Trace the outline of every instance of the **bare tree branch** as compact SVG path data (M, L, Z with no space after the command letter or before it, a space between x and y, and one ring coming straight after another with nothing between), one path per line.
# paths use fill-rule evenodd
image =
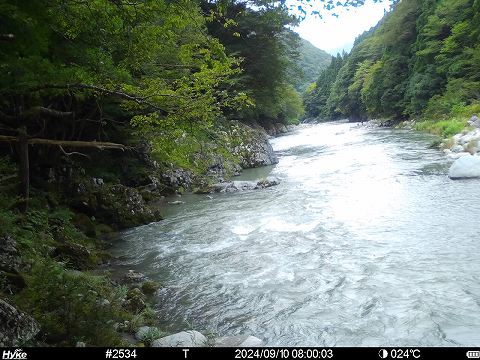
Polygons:
M80 147L104 149L115 149L126 150L130 148L122 144L108 142L90 141L76 141L58 140L35 138L31 138L26 141L30 145L53 145L69 147ZM17 142L19 141L18 137L0 135L0 142Z
M18 140L18 138L13 136L8 136L0 135L0 142L17 142Z
M70 147L92 147L100 149L116 149L125 150L129 148L124 145L116 143L105 142L89 141L75 141L57 140L34 138L31 139L28 139L28 143L33 145L37 144L46 145L54 145Z
M108 89L98 86L94 85L84 84L79 83L77 84L48 84L41 86L32 88L29 90L33 92L40 91L46 89L80 89L91 90L109 95L115 96L127 100L132 101L140 105L148 106L152 108L165 114L168 112L157 105L145 100L145 98L132 95L121 91ZM170 96L173 94L156 94L156 96Z
M67 153L61 145L59 146L61 150L66 156L77 155L83 156L89 159L91 158L87 155L79 152L69 152Z

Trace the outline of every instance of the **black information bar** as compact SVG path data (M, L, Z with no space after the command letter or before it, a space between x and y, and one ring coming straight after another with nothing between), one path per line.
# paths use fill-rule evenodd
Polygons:
M306 347L273 347L251 348L222 348L214 347L192 348L95 348L88 347L82 348L63 348L57 347L53 348L41 347L34 348L24 347L22 348L0 348L0 360L22 360L65 359L70 360L79 359L90 360L111 359L115 360L122 359L140 360L149 359L262 359L402 359L410 360L423 359L480 359L480 347L465 348L461 347L443 347L439 348L425 347L400 347L396 348L386 347L381 348L365 347L338 347L328 348Z

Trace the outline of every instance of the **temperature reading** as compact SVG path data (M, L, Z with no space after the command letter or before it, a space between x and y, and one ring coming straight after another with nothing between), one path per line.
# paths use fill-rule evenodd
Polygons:
M419 349L392 349L389 351L385 349L381 349L379 352L379 357L382 359L390 358L393 359L409 359L410 357L414 359L418 359L422 356Z

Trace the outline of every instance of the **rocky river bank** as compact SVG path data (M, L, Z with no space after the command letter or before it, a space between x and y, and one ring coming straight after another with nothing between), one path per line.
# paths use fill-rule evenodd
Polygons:
M68 158L61 167L50 168L43 172L49 176L34 179L35 187L40 186L46 190L34 199L47 209L39 213L45 220L30 217L34 227L43 226L42 231L24 233L14 226L4 228L0 233L0 278L2 289L10 295L0 299L0 327L0 346L47 344L71 344L72 339L61 340L63 332L76 332L77 346L92 345L106 340L96 339L91 321L100 322L106 337L117 337L120 333L122 341L132 345L170 346L179 341L186 346L206 345L227 346L259 346L262 341L249 335L215 339L194 336L195 344L185 341L194 333L189 330L182 335L167 336L156 329L154 313L149 304L159 285L141 276L137 278L130 272L120 279L109 279L108 264L111 258L107 248L114 246L115 231L161 220L163 212L157 200L171 195L180 196L185 192L227 192L263 189L278 184L278 179L259 179L255 181L232 181L232 177L238 174L244 169L276 164L278 160L269 141L270 135L263 128L234 122L218 131L219 137L226 139L220 144L214 142L204 144L211 151L194 155L204 165L202 173L193 169L156 161L152 147L142 142L132 150L112 159L110 153L93 153L89 163ZM56 296L45 298L35 293L56 283L60 278L64 284L67 298L73 295L70 313L78 312L75 317L81 316L84 310L85 331L75 323L67 322L65 326L55 324L57 316L49 313L56 305ZM29 276L39 259L24 248L38 235L50 238L48 249L35 242L36 252L44 254L45 264L41 264L35 276ZM81 292L92 292L92 299L78 302L75 292L84 287ZM281 127L270 134L284 133L288 129ZM8 213L0 213L0 220L5 221L4 216L18 216ZM148 337L140 336L145 327L149 328ZM86 318L97 313L97 320ZM59 215L49 213L62 208ZM53 260L65 262L59 267ZM117 292L122 288L126 289L122 295ZM233 143L227 139L240 139ZM29 292L28 296L16 297Z

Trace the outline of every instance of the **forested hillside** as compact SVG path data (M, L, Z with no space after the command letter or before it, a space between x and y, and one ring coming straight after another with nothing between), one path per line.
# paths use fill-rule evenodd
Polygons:
M332 56L311 44L310 42L302 38L299 49L299 57L297 65L300 71L300 75L295 77L296 79L296 88L299 92L303 93L310 84L315 81L323 70L326 69L331 62Z
M422 118L435 120L459 118L464 122L466 116L478 111L480 98L480 2L476 0L403 0L396 5L393 11L387 14L378 25L358 38L350 54L333 60L331 66L322 73L314 86L309 88L305 97L307 116L328 119L348 118L354 121L369 118L393 119Z

